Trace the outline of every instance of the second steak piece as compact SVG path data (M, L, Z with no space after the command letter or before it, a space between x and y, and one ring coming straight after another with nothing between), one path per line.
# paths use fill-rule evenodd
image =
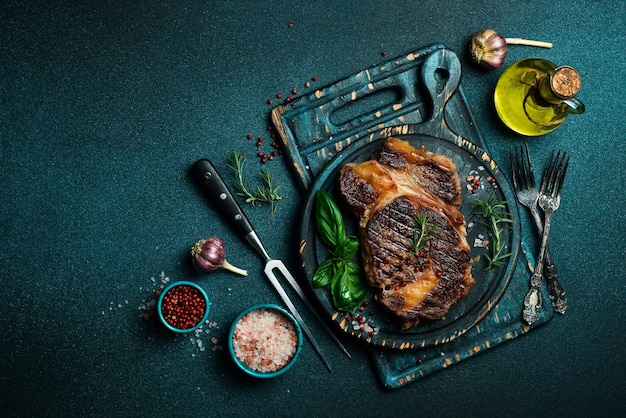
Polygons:
M454 164L447 156L412 147L408 142L391 137L370 161L346 164L340 172L339 185L341 195L359 218L359 231L366 278L369 285L376 289L376 300L395 315L403 329L407 329L425 320L442 320L452 306L467 295L474 282L471 272L470 248L466 240L465 220L460 211L462 197L460 179ZM433 238L416 253L415 234L419 229L418 217L427 220Z

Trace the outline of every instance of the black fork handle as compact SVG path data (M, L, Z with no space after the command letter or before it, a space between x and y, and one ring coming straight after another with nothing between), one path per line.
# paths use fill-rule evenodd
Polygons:
M223 217L240 236L245 238L250 233L254 231L252 225L218 172L211 162L207 159L200 159L191 167L192 175L217 209Z

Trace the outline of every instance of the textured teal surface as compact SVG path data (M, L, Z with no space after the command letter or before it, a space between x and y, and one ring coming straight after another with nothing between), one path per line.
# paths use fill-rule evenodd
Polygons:
M624 1L445 2L436 1L358 2L126 2L20 2L8 0L0 5L0 215L0 263L4 277L0 321L0 408L5 416L291 416L314 411L321 416L407 415L424 416L623 416L624 327L626 234L626 168L623 123L626 70L624 59ZM200 157L210 157L232 182L224 159L235 147L245 154L251 180L259 167L255 146L245 135L268 136L269 99L279 92L286 96L295 88L301 92L334 82L385 60L436 42L444 43L461 57L463 90L492 157L506 167L510 146L528 142L536 166L543 167L552 148L565 148L573 153L561 207L554 217L550 247L570 300L570 310L537 330L396 391L384 390L363 346L346 339L354 359L348 360L311 320L334 370L330 375L306 342L296 365L284 375L267 382L245 377L232 364L224 347L229 324L242 309L258 303L280 303L276 294L262 276L262 261L223 224L188 177L188 168ZM471 33L489 26L509 37L524 37L554 42L553 50L510 46L506 64L534 55L579 69L584 83L579 97L588 108L547 136L527 140L510 133L496 118L491 96L500 71L487 72L472 65L465 52ZM202 285L211 300L210 322L199 337L203 343L154 331L142 315L162 272L172 280L191 279ZM302 198L284 158L267 163L286 196L273 218L268 207L250 208L247 212L271 254L282 257L294 272L298 265L296 234ZM194 275L187 252L196 240L215 234L226 240L228 261L250 271L247 279L221 270L209 276Z

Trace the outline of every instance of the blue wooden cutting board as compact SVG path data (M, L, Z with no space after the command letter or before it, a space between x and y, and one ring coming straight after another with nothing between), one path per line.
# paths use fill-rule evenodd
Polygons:
M405 131L439 138L459 144L468 141L486 151L484 142L475 123L460 86L461 66L457 56L442 44L435 44L372 67L273 109L272 119L303 193L307 194L310 187L332 158L349 146L354 149L387 130L389 135L400 134ZM496 304L483 319L457 338L419 348L390 349L377 345L367 344L374 359L382 384L388 388L399 388L431 373L444 369L532 330L550 321L555 312L545 303L538 320L531 328L521 321L523 296L527 290L533 262L528 243L528 218L521 213L521 251L507 281L508 286ZM490 160L493 169L499 170L497 163ZM544 288L544 301L549 299Z

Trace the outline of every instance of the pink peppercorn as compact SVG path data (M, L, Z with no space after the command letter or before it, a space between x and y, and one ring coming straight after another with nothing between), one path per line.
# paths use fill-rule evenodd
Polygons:
M197 325L202 319L206 311L206 301L198 289L187 285L179 285L171 288L163 297L161 308L165 321L170 325L175 328L183 330L191 328Z

